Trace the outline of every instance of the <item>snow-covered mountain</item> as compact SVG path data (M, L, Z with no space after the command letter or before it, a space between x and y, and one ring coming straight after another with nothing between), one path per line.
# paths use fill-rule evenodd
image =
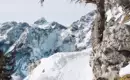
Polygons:
M19 75L22 77L26 77L28 74L28 67L30 63L34 63L34 62L43 58L49 57L51 55L58 52L63 52L66 54L65 52L70 52L81 51L79 52L86 50L86 49L91 47L90 42L91 26L94 19L95 11L93 11L82 17L81 18L80 20L74 22L71 26L67 27L60 24L56 22L48 22L43 18L40 19L34 22L34 24L30 25L27 23L8 22L0 24L0 49L4 51L6 55L7 54L10 54L11 51L15 49L14 48L16 49L16 70L15 74Z

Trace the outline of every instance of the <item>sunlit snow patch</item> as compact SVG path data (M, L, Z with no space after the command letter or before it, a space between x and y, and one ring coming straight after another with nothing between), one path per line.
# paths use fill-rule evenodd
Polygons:
M30 75L26 78L23 80L92 80L92 70L89 65L89 54L91 51L91 49L89 49L85 52L74 52L58 53L53 55L48 58L45 58L41 59L41 64L34 69L31 75Z
M130 74L130 63L129 65L125 66L127 67L121 68L120 73L119 71L120 76L123 76L127 74Z

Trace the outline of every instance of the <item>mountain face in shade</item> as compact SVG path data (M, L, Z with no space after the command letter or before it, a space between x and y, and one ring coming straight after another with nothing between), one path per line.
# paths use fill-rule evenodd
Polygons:
M48 57L53 54L59 52L68 52L81 51L86 50L86 49L91 47L90 40L91 30L91 26L94 19L95 12L94 11L90 13L89 13L81 18L81 19L74 22L68 27L62 25L56 22L46 22L48 21L44 19L46 18L42 18L34 22L34 24L30 25L29 24L25 22L19 23L12 21L14 22L7 22L0 24L0 49L4 51L6 55L7 54L10 54L11 51L15 49L14 48L16 49L16 64L15 68L16 70L15 74L19 75L23 77L27 76L28 72L28 65L42 58Z

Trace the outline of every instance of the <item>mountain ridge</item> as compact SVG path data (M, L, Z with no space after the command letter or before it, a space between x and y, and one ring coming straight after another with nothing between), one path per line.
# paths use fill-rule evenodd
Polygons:
M16 64L15 68L18 70L14 73L23 77L26 77L28 72L27 68L29 63L32 63L44 57L48 57L53 54L59 52L68 52L81 51L91 47L90 40L91 30L91 26L94 19L95 11L93 11L84 16L79 20L72 23L71 27L67 27L60 24L56 22L48 22L43 18L40 19L34 22L34 24L30 25L29 24L25 22L23 23L11 22L7 22L0 25L0 49L7 53L11 52L14 48L15 46L16 48Z

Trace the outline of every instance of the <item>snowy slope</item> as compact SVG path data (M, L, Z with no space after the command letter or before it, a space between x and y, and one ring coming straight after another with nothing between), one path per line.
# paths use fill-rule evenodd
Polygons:
M65 52L61 53L57 53L49 57L50 58L45 58L41 59L41 61L40 65L38 65L28 77L23 80L92 80L92 71L89 65L89 54L91 53L91 49L87 49L87 51L83 52L73 52L63 53Z

